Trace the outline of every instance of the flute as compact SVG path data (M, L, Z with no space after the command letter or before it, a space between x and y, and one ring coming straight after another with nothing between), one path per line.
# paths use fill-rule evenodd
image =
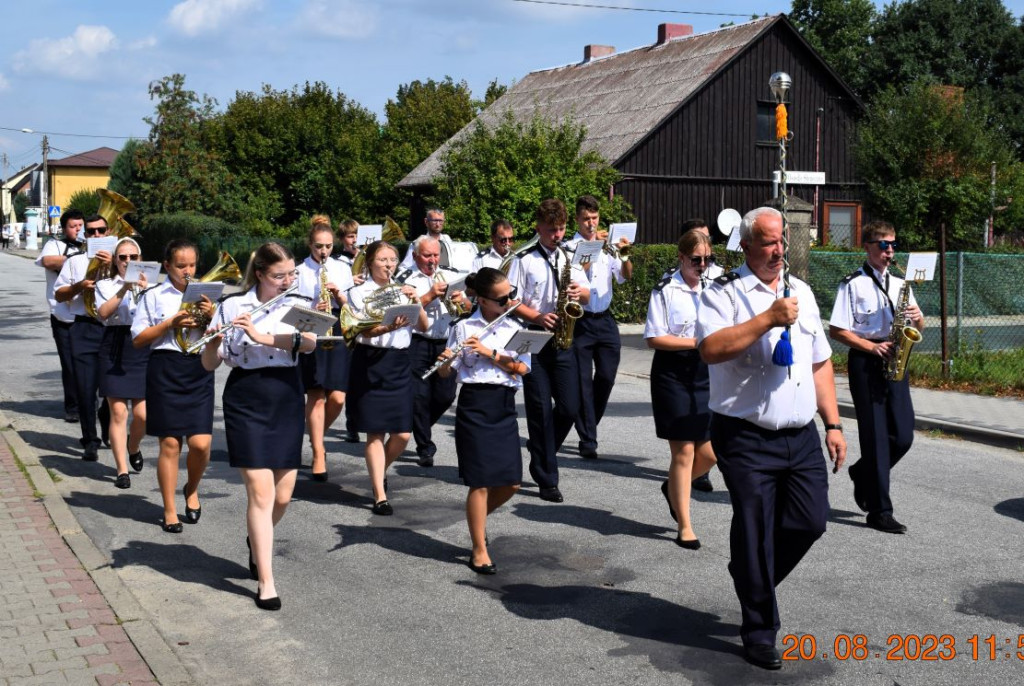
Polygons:
M438 370L446 365L451 363L465 347L465 341L461 341L451 350L452 356L443 360L439 360L421 376L421 380L425 380ZM503 319L511 313L523 303L518 301L508 309L486 325L486 326L473 336L480 339L492 329Z
M199 350L216 337L224 334L239 327L235 324L229 324L224 327L219 329L204 336L190 345L186 351L189 354L193 354ZM254 315L261 311L270 307L280 301L284 298L293 294L298 288L298 282L285 291L265 302L259 305L249 312L250 315Z

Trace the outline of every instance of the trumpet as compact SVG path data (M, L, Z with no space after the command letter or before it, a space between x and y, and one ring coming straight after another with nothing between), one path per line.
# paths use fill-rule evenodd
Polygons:
M188 354L195 354L200 350L210 341L216 337L225 334L239 327L235 324L229 324L224 327L215 331L205 335L190 345L185 351ZM293 294L298 288L298 284L296 283L285 291L265 302L259 305L249 312L250 316L254 315L271 307L285 298Z
M421 380L425 380L440 369L454 361L459 354L466 346L465 340L460 342L451 349L452 356L436 362L421 376ZM503 319L509 315L523 303L517 301L501 314L486 325L477 333L473 335L477 338L480 339L490 331Z
M452 300L447 289L441 301L450 317L455 318L469 313L470 309L464 297L459 303ZM442 271L438 268L433 277L433 283L445 283L446 280Z

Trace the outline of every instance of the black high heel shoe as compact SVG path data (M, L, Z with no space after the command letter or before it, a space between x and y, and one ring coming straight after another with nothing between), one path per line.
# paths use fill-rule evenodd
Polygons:
M701 544L699 539L687 540L682 539L678 534L674 542L680 547L690 550L697 550L701 548Z
M187 483L183 487L183 495L185 498L185 520L191 524L196 524L200 519L202 509L201 507L193 509L188 506Z
M282 605L280 598L277 596L264 599L260 598L260 591L258 586L255 598L255 604L259 609L271 611L277 611L281 609Z
M246 544L249 551L248 563L249 567L250 576L252 580L258 580L258 570L256 565L252 557L251 545L248 535L246 539Z
M171 524L163 523L161 525L164 532L177 534L182 533L183 529L183 525L179 521Z

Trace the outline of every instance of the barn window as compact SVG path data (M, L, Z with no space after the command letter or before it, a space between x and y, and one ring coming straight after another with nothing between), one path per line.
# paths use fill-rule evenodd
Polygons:
M777 140L775 136L776 119L775 116L776 102L763 100L757 102L757 120L756 141L757 145L777 145ZM787 103L788 114L790 121L792 121L793 113L791 104Z

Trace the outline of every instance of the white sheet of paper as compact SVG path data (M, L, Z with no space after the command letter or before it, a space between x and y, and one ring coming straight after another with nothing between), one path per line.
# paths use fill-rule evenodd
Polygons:
M909 253L905 271L907 281L929 281L933 280L935 272L937 260L937 252L922 252L918 253Z
M383 225L360 225L357 230L357 244L361 246L367 245L382 238Z
M182 304L200 302L202 295L206 295L211 301L216 302L223 292L225 284L221 282L193 282L188 284L184 293L182 300Z
M740 241L740 231L737 229L730 234L729 239L727 246L727 250L735 252L741 252Z
M631 244L635 242L637 227L637 223L634 222L630 223L614 223L610 225L608 241L609 245L617 245L621 238L625 237Z
M418 321L419 314L422 309L421 305L417 304L410 304L406 305L398 305L387 308L381 324L388 325L393 324L398 317L406 317L410 323L414 324Z
M322 312L307 307L295 305L280 320L285 324L291 325L298 331L304 333L312 332L319 336L327 334L338 320L334 314Z
M597 240L591 241L581 241L577 243L575 252L572 260L572 264L577 265L585 264L589 261L594 260L600 253L604 246L604 241Z
M139 279L139 275L144 273L148 284L155 285L159 279L160 267L160 262L136 261L130 261L126 269L124 280L128 283L137 283Z
M112 255L119 239L115 236L105 236L103 237L95 237L87 238L87 255L90 259L96 256L99 251L106 251Z
M525 354L538 354L553 337L553 333L548 331L537 331L524 329L516 332L508 342L504 346L504 350L513 351L520 355Z
M448 285L448 294L451 294L457 291L465 291L466 286L465 281L467 274L443 271L445 281Z

